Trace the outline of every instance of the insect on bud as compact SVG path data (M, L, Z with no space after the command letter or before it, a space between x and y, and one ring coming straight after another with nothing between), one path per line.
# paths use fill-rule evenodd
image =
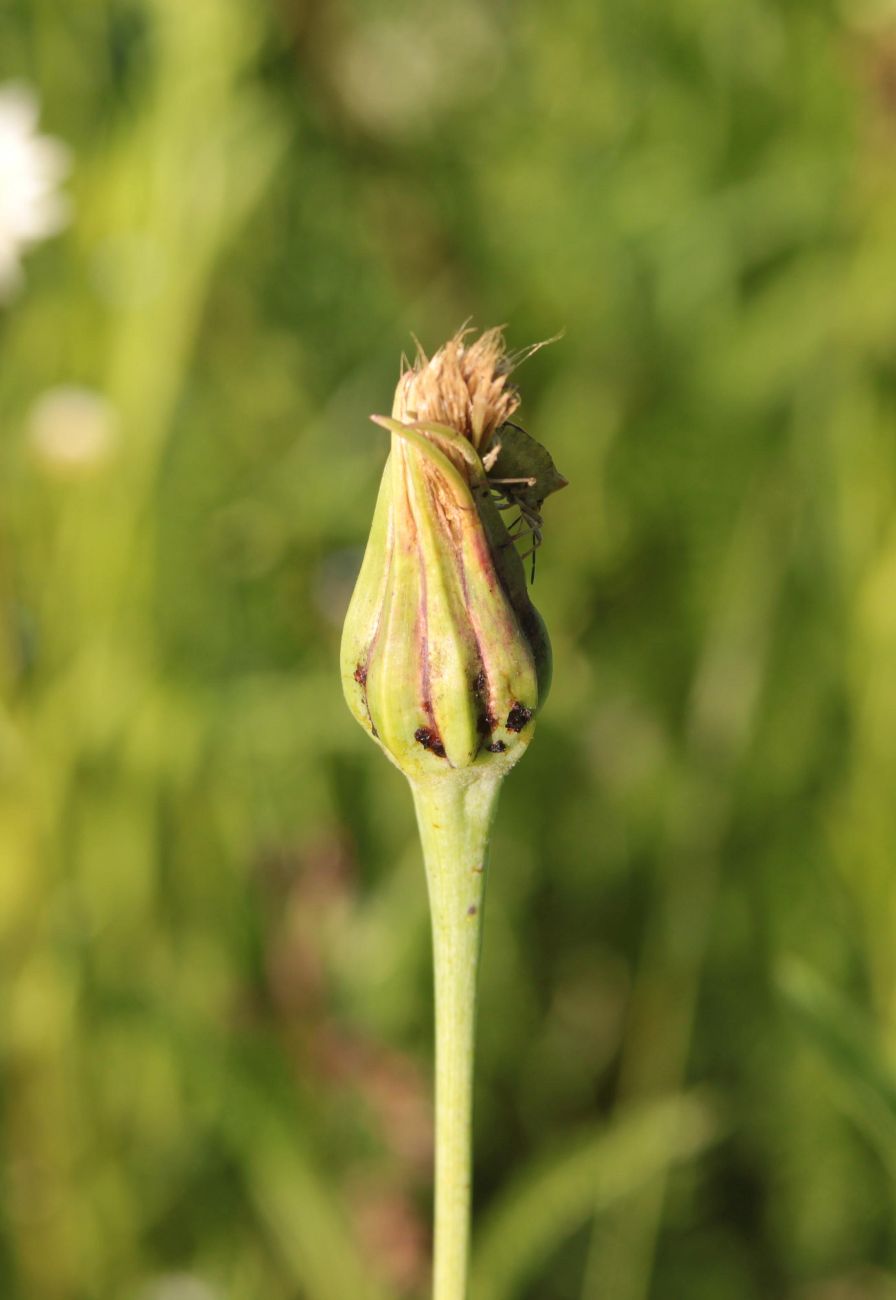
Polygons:
M541 502L564 483L546 451L510 422L520 400L508 377L519 358L507 355L501 331L494 329L468 344L462 330L430 359L421 351L399 380L391 417L372 417L393 435L369 541L344 628L341 658L343 685L350 709L400 769L412 779L488 765L498 772L511 766L527 747L550 682L550 647L542 621L529 599L522 560L514 544L531 534L532 550L541 540ZM518 513L508 529L503 519L516 508Z

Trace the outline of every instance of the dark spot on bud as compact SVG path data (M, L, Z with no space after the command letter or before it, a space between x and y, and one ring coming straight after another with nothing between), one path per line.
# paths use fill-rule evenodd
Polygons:
M379 734L371 716L366 686L367 682L368 672L367 665L359 662L353 674L353 679L361 686L362 699L364 710L370 723L371 733L373 737L378 739Z
M482 737L490 735L497 725L497 720L488 706L487 679L484 670L480 670L473 684L474 696L482 707L482 711L477 718L477 730Z
M533 711L519 702L515 702L509 713L505 726L508 731L519 733L531 719Z
M506 750L506 746L504 742L499 740L487 746L488 751L494 753L501 753Z
M445 749L442 741L438 734L429 728L421 727L416 730L414 734L414 739L426 750L441 758L446 756Z
M478 908L474 905L470 905L467 910L467 916L472 917L476 915Z

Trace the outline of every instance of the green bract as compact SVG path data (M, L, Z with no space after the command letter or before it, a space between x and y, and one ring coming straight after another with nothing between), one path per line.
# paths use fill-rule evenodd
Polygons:
M391 453L385 469L367 549L344 628L341 662L344 691L353 714L409 778L488 765L497 772L510 767L527 747L550 681L550 648L544 626L527 593L523 565L502 518L483 460L495 462L500 454L500 427L517 405L516 391L505 382L510 369L499 333L491 331L467 349L460 337L401 377L392 418L373 417L392 434ZM440 419L412 418L422 409L434 411ZM524 481L530 496L538 491L535 477Z

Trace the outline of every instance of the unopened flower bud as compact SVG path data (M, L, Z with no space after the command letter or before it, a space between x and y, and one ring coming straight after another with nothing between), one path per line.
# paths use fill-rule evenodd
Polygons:
M513 365L497 329L468 344L461 332L429 359L421 352L398 384L391 418L373 417L392 434L391 453L384 472L370 538L344 628L341 659L344 690L351 711L400 769L413 779L487 764L497 771L511 767L528 744L550 681L550 647L541 619L528 598L523 565L499 508L519 507L520 526L540 541L540 501L563 483L546 452L509 422L520 401L508 379ZM499 479L493 473L499 463L524 472Z

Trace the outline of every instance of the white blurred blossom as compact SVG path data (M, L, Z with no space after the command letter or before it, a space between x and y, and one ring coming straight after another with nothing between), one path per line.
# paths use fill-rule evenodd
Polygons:
M398 5L398 9L370 6L368 16L347 27L331 54L334 88L346 111L374 135L404 139L431 128L444 114L473 100L495 81L496 69L506 43L486 7L471 0L457 0L449 7L430 0L426 3Z
M102 464L112 450L118 430L117 412L112 404L99 393L89 389L66 385L47 390L35 402L28 415L27 430L32 450L45 468L56 473L84 473Z
M222 1294L207 1282L195 1275L186 1273L171 1273L158 1276L150 1281L139 1291L139 1300L223 1300Z
M58 140L37 134L38 107L35 97L27 87L17 83L0 84L0 300L10 296L22 281L21 258L28 247L58 232L67 222L69 215L68 203L57 188L69 167L69 152Z

